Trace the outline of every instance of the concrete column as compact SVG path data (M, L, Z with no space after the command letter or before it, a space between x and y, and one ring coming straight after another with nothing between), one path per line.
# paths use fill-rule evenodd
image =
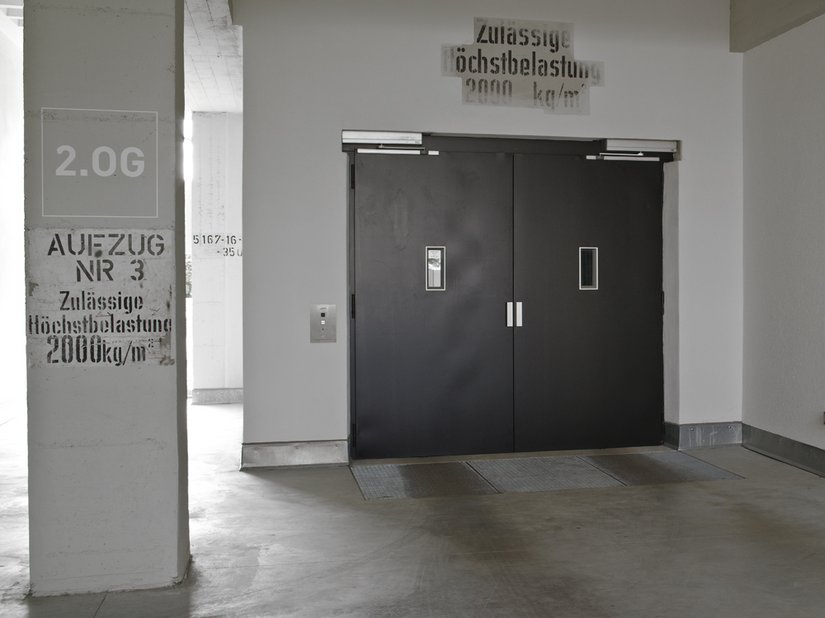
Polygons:
M192 279L194 362L192 401L197 404L242 402L243 385L242 340L242 254L242 115L226 113L193 113L193 129L192 234Z
M156 587L178 582L185 574L189 558L185 400L183 193L182 168L183 70L182 48L183 0L77 0L71 3L29 0L25 4L24 88L25 92L27 347L28 372L30 551L31 587L35 595Z

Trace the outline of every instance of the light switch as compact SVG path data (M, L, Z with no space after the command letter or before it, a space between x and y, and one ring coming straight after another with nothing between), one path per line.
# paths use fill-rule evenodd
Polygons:
M310 311L310 343L336 342L336 305L325 304L323 305L312 305Z

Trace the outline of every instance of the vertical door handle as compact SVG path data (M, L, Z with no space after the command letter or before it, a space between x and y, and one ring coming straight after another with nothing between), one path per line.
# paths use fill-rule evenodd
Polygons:
M523 302L516 302L516 327L523 327Z
M506 313L507 311L507 327L509 328L513 327L513 302L507 302Z

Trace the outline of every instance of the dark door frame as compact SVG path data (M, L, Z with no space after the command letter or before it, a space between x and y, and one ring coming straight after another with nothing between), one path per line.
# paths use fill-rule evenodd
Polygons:
M546 138L507 136L472 136L424 133L417 148L424 157L430 151L523 154L576 155L584 157L625 156L629 161L635 157L656 158L664 164L678 161L678 156L671 152L636 150L629 152L608 152L608 138ZM663 334L664 394L663 403L665 425L674 412L678 415L678 331L678 252L674 249L678 236L676 232L677 218L674 214L678 202L673 187L677 177L675 167L670 175L666 164L664 170L663 213ZM355 279L354 239L355 221L355 156L360 149L392 149L393 145L377 145L373 142L355 143L342 143L342 151L347 154L347 267L348 365L347 369L349 444L350 459L353 459L356 417L355 400L355 378L356 366L354 329L357 307L353 283ZM668 405L672 404L675 392L677 409L668 414Z

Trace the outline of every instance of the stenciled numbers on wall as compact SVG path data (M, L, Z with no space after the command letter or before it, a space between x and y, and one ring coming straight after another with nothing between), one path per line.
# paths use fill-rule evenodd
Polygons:
M120 367L145 364L174 365L174 232L164 229L91 226L92 221L129 219L152 220L159 217L158 182L158 113L151 111L45 108L41 109L42 222L56 221L62 227L41 227L27 230L26 238L29 282L27 312L28 361L29 367ZM65 227L66 221L87 221L90 225Z
M523 152L495 152L508 146L486 139L487 151L476 152L459 138L460 148L453 152L442 146L437 156L402 156L356 152L353 156L353 436L355 457L396 457L650 445L662 443L663 431L662 264L662 164L658 161L610 161L578 154L530 152L544 147L531 141Z
M603 85L604 62L576 60L573 53L573 23L491 18L475 18L473 42L467 44L442 46L442 75L461 78L463 104L472 104L537 108L549 113L574 114L588 114L590 87Z
M97 229L35 229L27 233L27 253L29 260L29 301L27 307L28 362L31 367L60 366L122 366L146 363L173 364L173 297L174 251L171 232L163 230L121 230Z

